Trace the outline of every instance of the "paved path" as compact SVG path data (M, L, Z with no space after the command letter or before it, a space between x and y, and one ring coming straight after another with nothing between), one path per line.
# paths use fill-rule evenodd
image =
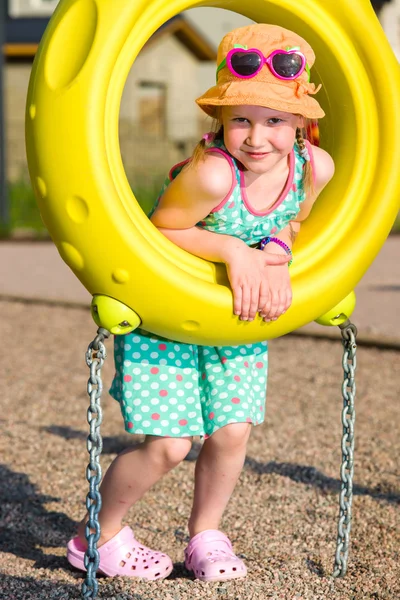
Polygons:
M91 296L62 260L53 244L49 242L8 242L0 242L0 297L36 299L59 301L75 304L90 304ZM376 338L382 336L388 340L400 341L400 236L390 236L372 265L356 289L357 305L352 320L357 326L361 335ZM313 323L299 330L305 333L333 332L331 328L326 328Z

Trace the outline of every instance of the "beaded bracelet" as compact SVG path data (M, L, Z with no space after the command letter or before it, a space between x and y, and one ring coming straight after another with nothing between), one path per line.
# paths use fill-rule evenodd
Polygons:
M285 250L286 254L288 254L292 257L292 252L288 245L278 238L274 237L266 236L268 237L263 238L260 243L260 249L263 250L268 243L272 242L277 244L282 248ZM293 259L294 258L290 258L292 259L288 262L288 266L292 265Z

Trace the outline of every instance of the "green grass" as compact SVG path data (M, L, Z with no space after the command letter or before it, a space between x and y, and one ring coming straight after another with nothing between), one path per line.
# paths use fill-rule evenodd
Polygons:
M9 224L0 223L0 237L7 237L17 231L26 230L30 232L33 236L42 238L47 235L47 231L42 221L32 188L30 184L26 179L21 177L20 179L8 185L9 219Z
M136 199L144 212L148 214L153 206L162 188L164 178L157 178L157 180L153 182L149 185L142 182L132 183L132 189Z
M399 212L392 228L391 233L394 233L399 234L400 232L400 214Z
M17 233L23 236L25 234L31 237L41 239L45 238L49 236L47 230L42 221L31 184L24 176L16 181L12 182L8 185L9 219L9 223L6 224L0 221L0 239L5 239L13 236ZM161 189L164 177L160 176L153 181L145 180L133 182L132 186L135 196L146 215L152 207Z

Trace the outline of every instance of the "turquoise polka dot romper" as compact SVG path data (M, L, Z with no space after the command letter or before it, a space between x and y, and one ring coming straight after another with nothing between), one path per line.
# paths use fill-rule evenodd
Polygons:
M115 336L114 353L116 371L109 394L120 403L126 431L135 434L176 437L200 436L206 438L225 425L246 422L256 425L264 421L267 382L268 354L267 342L230 346L209 347L182 343L162 338L139 329L127 335ZM232 171L232 187L226 198L198 226L219 233L235 235L250 245L256 244L265 236L279 232L297 215L304 197L303 184L303 169L304 161L296 144L289 158L290 169L287 184L281 196L271 209L264 212L254 210L247 200L243 173L221 142L215 141L210 150L224 155L230 163ZM185 161L172 168L161 193L185 165Z

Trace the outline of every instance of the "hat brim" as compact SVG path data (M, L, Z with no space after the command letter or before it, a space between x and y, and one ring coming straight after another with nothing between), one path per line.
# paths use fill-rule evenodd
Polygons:
M265 107L294 114L299 114L306 118L315 119L324 117L325 113L316 99L312 98L309 94L304 93L294 97L293 88L286 85L274 84L269 83L267 87L264 82L245 80L241 80L217 85L209 89L206 93L199 97L196 101L200 108L210 116L215 118L216 112L216 107L221 106L252 105Z

